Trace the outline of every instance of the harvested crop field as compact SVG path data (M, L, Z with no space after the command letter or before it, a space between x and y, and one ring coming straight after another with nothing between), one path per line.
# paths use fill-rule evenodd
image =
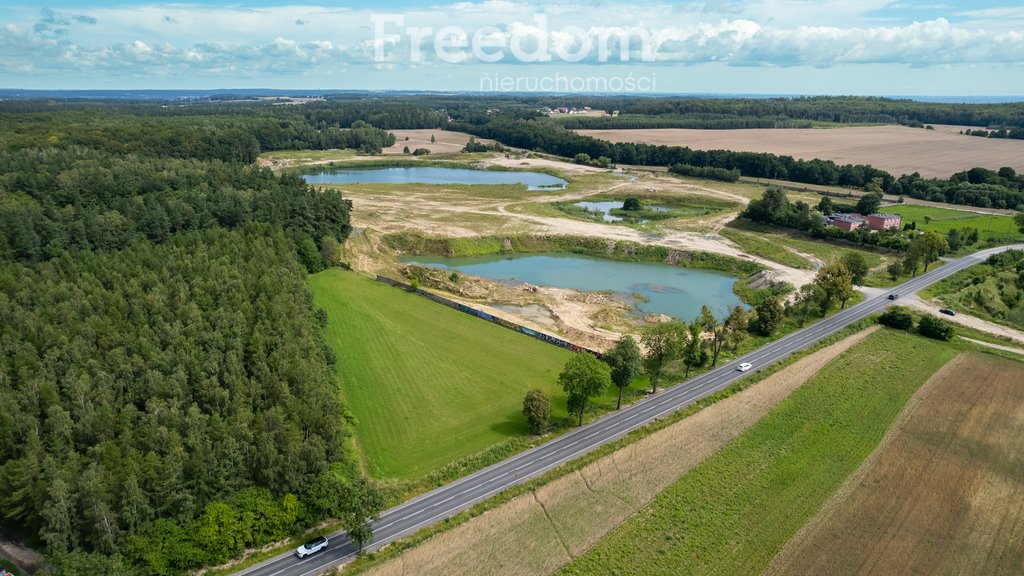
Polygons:
M681 574L733 575L762 573L791 539L877 447L914 392L957 353L951 345L884 328L863 341L832 362L732 442L697 466L569 565L562 574L586 575L617 574L675 576Z
M862 126L820 129L750 129L728 130L662 129L580 130L581 134L615 142L639 142L660 145L679 145L701 150L723 149L788 155L803 159L820 158L842 164L869 164L897 175L919 172L924 177L948 177L954 173L978 166L994 169L1008 165L1019 171L1024 170L1024 140L993 139L961 135L954 130L930 130L889 125L885 126Z
M394 576L413 573L423 576L455 574L528 576L551 573L579 555L657 495L662 490L743 432L830 362L877 330L871 327L793 363L751 387L573 472L440 534L367 572L375 576Z
M405 147L414 150L418 148L426 148L434 154L445 153L459 153L472 136L468 134L438 129L409 129L407 130L394 130L390 131L396 136L396 143L392 146L383 150L383 154L402 154ZM478 139L482 143L492 143L492 140ZM434 142L430 141L433 136Z
M771 565L770 574L987 574L1019 574L1024 563L1024 455L1019 448L1024 429L1024 364L986 354L964 353L933 376L910 404L878 449L794 539L786 547Z

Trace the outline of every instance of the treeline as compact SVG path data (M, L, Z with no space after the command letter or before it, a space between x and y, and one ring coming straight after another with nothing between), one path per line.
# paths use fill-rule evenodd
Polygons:
M344 490L356 475L348 463L343 410L332 370L333 355L315 326L326 319L315 311L291 242L279 228L253 224L235 232L218 229L176 235L161 245L142 239L117 252L70 251L39 265L7 263L0 270L0 342L0 509L5 525L28 537L36 536L57 559L75 549L120 556L144 574L175 574L207 562L221 562L244 547L284 535L338 511L321 501L323 491Z
M181 574L205 564L220 563L248 548L289 536L330 517L365 537L367 522L383 504L378 492L362 478L349 450L345 412L334 377L334 354L320 335L327 314L314 309L304 274L339 261L340 245L350 232L350 203L336 193L316 190L295 174L279 175L205 147L208 133L226 128L223 141L238 150L260 140L264 120L203 113L161 119L158 105L122 114L117 106L84 105L0 116L0 180L0 521L5 529L47 554L56 574ZM374 138L387 132L354 121L343 137Z
M924 179L917 173L902 176L890 184L886 190L890 194L907 196L918 199L990 208L1017 209L1024 208L1024 175L1016 173L1013 168L1005 167L995 170L977 167L953 175L948 180Z
M800 129L813 128L816 123L811 120L792 119L780 116L758 117L733 116L720 114L701 114L687 115L666 114L649 116L638 114L611 116L569 116L559 119L565 127L573 130L594 129L703 129L720 130L743 129Z
M621 119L577 117L570 121L576 128L606 127L626 128L639 117L662 117L666 123L663 127L694 128L724 128L729 121L739 123L763 121L767 123L794 121L841 123L874 123L919 126L926 124L944 124L1006 128L1024 127L1024 103L982 104L942 103L873 97L829 96L789 98L723 98L677 97L661 98L598 97L577 96L568 98L541 97L537 102L546 106L587 106L602 110L619 110ZM775 127L769 125L743 127ZM635 128L655 127L639 125Z
M32 263L58 256L69 250L118 250L141 238L163 243L177 233L218 227L239 228L256 221L284 228L300 248L322 250L326 241L345 239L350 231L349 219L350 202L335 193L321 193L296 175L276 176L269 170L246 164L109 154L78 146L65 149L28 149L0 153L0 258ZM324 267L313 259L308 266L313 271Z
M864 188L870 185L885 193L981 207L1014 208L1024 205L1024 178L1011 168L1002 168L997 171L977 167L957 174L948 180L924 179L919 174L905 175L897 179L887 172L868 165L841 165L825 160L799 160L790 156L723 150L694 150L687 147L643 144L630 142L614 143L581 135L565 128L559 121L524 111L485 116L475 122L459 120L450 124L448 129L468 132L476 136L498 140L507 145L569 157L585 154L593 158L606 157L616 164L659 166L688 165L690 170L707 168L739 173L749 177L786 180L810 184Z
M1004 129L993 130L983 129L968 129L960 132L966 135L991 138L1014 139L1024 139L1024 128Z
M679 146L652 145L628 142L614 143L581 135L567 129L557 121L535 115L531 118L524 113L492 115L480 123L456 121L449 125L449 129L468 132L479 137L495 139L507 145L569 157L583 152L594 158L605 156L617 164L664 166L683 164L698 167L720 168L728 171L737 170L744 176L780 179L812 184L862 187L877 178L883 187L890 186L895 179L889 173L866 165L838 165L833 162L817 159L808 161L770 154L721 150L702 151Z
M353 111L311 110L301 113L293 106L287 108L262 105L222 104L215 107L162 108L154 105L144 106L99 108L77 105L57 108L51 111L12 114L12 110L32 109L24 103L3 103L0 107L0 127L5 133L2 150L10 151L28 148L65 148L81 146L121 155L125 154L249 163L255 162L262 151L349 148L365 153L376 153L395 143L395 137L386 130L358 119L349 121ZM398 124L402 119L382 113L374 115L378 120Z
M669 166L668 172L683 176L716 180L728 182L737 182L741 175L738 169L727 170L722 168L708 167L701 167L684 164L676 164Z

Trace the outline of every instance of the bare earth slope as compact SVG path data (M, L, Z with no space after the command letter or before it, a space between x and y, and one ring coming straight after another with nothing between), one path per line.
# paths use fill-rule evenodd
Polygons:
M834 161L839 164L870 164L898 176L918 172L924 177L948 177L954 173L978 166L994 169L1008 165L1019 171L1024 170L1024 140L993 139L961 135L955 130L938 127L934 130L896 126L869 126L820 129L750 129L728 130L662 129L580 130L581 134L615 142L639 142L661 145L679 145L701 150L724 149L739 151L764 152L810 160L816 158Z
M920 574L1020 574L1024 561L1024 454L1021 450L1021 439L1024 435L1024 364L984 354L965 353L943 367L921 388L875 452L778 555L767 574L856 574L889 575Z
M800 360L742 392L717 403L669 427L625 447L569 475L552 482L435 537L367 572L376 576L421 575L477 575L530 576L554 572L584 551L648 502L673 482L735 438L840 354L875 331L872 327Z

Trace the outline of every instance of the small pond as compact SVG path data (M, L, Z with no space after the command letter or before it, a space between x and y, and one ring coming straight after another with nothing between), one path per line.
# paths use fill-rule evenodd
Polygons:
M333 170L304 176L309 184L347 184L370 183L405 184L452 184L475 185L525 185L531 190L541 190L546 189L557 190L564 189L568 183L562 179L542 172L506 171L435 167L392 167L388 168Z
M737 277L721 272L682 268L664 264L628 262L570 254L550 254L448 258L417 256L401 257L402 262L459 271L465 273L501 281L518 282L590 291L613 291L629 298L640 295L636 305L643 313L666 314L689 322L699 314L702 305L707 305L719 316L727 314L731 308L742 303L731 289Z
M606 222L618 222L623 220L622 217L611 214L611 210L617 209L621 209L623 205L623 201L581 201L574 204L589 211L602 213L603 220ZM644 206L644 209L657 212L668 212L668 208L660 206Z

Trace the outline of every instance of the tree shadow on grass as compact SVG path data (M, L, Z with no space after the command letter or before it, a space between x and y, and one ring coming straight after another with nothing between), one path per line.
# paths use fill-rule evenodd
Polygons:
M527 423L525 417L519 413L511 413L503 420L495 423L490 426L491 430L508 437L522 435L526 435L528 431Z

